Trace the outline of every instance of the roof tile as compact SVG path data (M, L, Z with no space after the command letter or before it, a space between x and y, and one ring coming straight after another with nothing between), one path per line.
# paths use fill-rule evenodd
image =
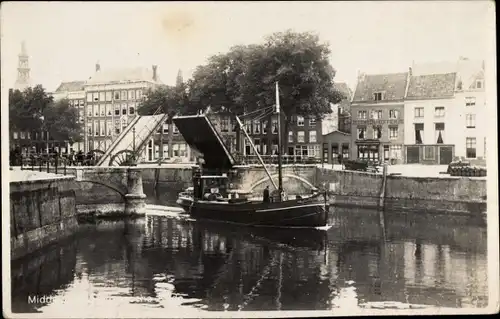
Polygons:
M444 98L454 96L456 73L447 73L445 74L432 74L416 76L411 76L407 96L408 99L417 99L440 98Z
M353 102L363 102L374 101L373 94L377 92L385 92L385 101L395 101L404 99L408 72L402 73L383 74L371 75L363 75L358 82L354 95Z

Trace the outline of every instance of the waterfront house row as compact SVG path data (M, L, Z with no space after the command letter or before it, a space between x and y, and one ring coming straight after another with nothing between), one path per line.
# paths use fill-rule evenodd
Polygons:
M460 159L483 163L486 157L486 125L477 125L486 120L487 112L485 100L484 63L472 61L462 58L456 63L415 64L405 73L377 74L373 75L359 74L357 83L351 106L351 158L372 161L389 161L397 163L449 164L453 159Z

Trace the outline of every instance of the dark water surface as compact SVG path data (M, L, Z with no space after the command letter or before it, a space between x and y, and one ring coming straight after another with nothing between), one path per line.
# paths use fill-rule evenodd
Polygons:
M326 310L341 308L417 305L448 307L485 307L487 303L487 274L486 227L478 222L464 218L459 219L442 216L397 214L387 216L386 239L384 243L378 224L378 213L373 211L333 208L329 221L333 226L327 231L318 232L254 230L219 224L206 224L177 217L149 216L134 221L102 222L97 225L82 225L80 232L71 238L43 250L36 254L12 263L12 312L41 312L48 315L63 315L69 311L78 316L160 316L167 317L173 311L188 312L201 309L209 311L296 310ZM175 195L163 194L149 199L155 203L170 203Z

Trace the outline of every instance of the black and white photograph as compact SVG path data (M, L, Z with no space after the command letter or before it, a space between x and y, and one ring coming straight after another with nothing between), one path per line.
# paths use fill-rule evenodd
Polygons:
M3 315L7 318L193 318L314 317L400 315L490 314L499 313L499 271L496 24L495 1L368 1L56 2L4 1L1 5L2 230Z

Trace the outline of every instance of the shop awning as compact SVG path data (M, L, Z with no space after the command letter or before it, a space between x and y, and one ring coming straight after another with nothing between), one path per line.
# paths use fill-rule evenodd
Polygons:
M211 169L230 169L235 163L234 159L223 142L220 136L208 118L204 115L193 115L191 116L177 116L172 119L174 123L188 145L202 154L204 158L205 164L202 166Z

